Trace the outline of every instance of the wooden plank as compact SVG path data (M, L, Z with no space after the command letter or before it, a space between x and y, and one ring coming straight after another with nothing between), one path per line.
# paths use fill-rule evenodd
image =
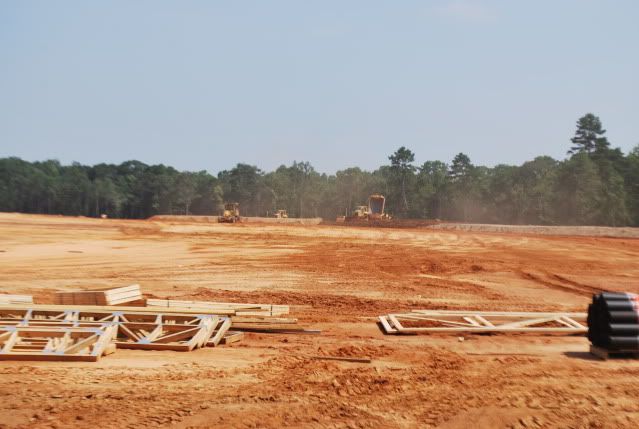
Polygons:
M456 310L412 310L411 313L427 314L432 316L437 315L475 315L496 317L496 316L519 317L548 317L557 315L561 315L579 319L585 319L588 315L585 313L557 312L537 312L493 311Z
M386 334L394 334L398 332L395 328L391 327L388 321L386 316L379 316L379 320Z
M227 332L231 326L231 318L225 318L222 322L217 331L207 342L207 346L214 347L218 345L224 337Z
M249 316L258 315L268 315L275 316L289 314L289 306L281 305L264 304L242 303L213 302L205 301L164 300L160 299L147 299L147 305L168 308L176 307L198 309L213 312L218 309L232 309L236 310L238 314Z
M471 316L464 316L463 319L464 320L470 324L474 326L482 326L482 324L478 322Z
M570 325L574 326L575 328L582 329L587 329L587 326L585 326L571 318L571 317L566 316L562 316L560 319L564 321Z
M156 314L160 313L165 314L194 315L210 314L196 309L180 308L165 308L160 311L157 307L137 307L115 306L99 306L77 305L61 305L25 304L23 305L14 304L10 305L0 305L0 311L9 310L25 310L32 309L36 311L70 311L91 312L95 313L104 312L108 312L112 313L119 312L125 313ZM220 315L234 315L236 310L230 309L218 309L215 314Z
M221 341L221 344L225 344L226 345L237 342L241 341L244 337L244 333L239 331L227 331L227 332L224 336Z
M6 354L10 353L12 349L17 342L19 338L17 329L12 332L11 332L9 337L5 340L4 341L2 348L0 350L0 354Z
M34 352L24 352L26 353L12 354L4 354L0 353L0 360L30 361L57 361L80 362L97 362L100 358L100 356L92 355L67 355L45 354Z
M234 323L249 323L256 324L260 323L267 324L279 324L277 325L286 324L295 324L299 321L294 318L288 318L266 317L252 317L236 316L232 317Z
M24 295L4 294L0 294L0 304L33 304L33 297L30 295Z
M473 317L477 320L483 325L485 326L492 327L494 326L491 322L487 320L479 314L473 313Z
M501 329L506 328L517 328L530 327L528 326L551 322L557 320L557 316L553 316L549 317L545 317L523 320L512 322L501 324L499 326Z

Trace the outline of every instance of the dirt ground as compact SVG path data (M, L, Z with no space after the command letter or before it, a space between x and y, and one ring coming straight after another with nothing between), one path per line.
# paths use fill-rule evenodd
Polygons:
M33 294L39 302L51 302L55 290L139 283L146 293L155 297L291 304L293 315L311 329L322 329L322 335L282 335L248 334L242 343L185 353L120 350L96 363L30 362L0 362L0 428L52 427L123 428L167 427L190 428L219 427L262 428L288 427L335 428L509 427L636 428L639 424L639 361L623 360L598 361L589 355L585 337L518 335L459 336L455 335L384 336L376 325L376 315L412 309L551 310L585 311L592 293L601 290L639 291L639 239L626 238L578 237L436 230L291 225L211 224L164 221L129 221L0 214L0 292ZM369 364L314 360L312 355L372 356Z

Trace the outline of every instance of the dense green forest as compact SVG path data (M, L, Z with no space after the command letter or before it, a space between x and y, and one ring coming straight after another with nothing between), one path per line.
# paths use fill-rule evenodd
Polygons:
M28 162L14 157L0 159L0 211L93 216L105 215L122 218L144 218L157 214L183 214L210 215L218 213L224 200L239 202L243 216L262 216L271 214L277 209L287 209L291 217L320 217L331 219L348 213L358 205L365 204L370 193L381 193L387 196L387 210L396 217L423 218L477 222L525 224L628 225L639 226L639 145L627 154L609 144L598 116L588 114L579 119L565 160L556 160L547 156L540 156L519 166L499 165L492 168L474 165L469 157L460 152L449 164L439 161L427 161L420 165L415 163L415 154L403 146L389 156L389 163L371 172L352 167L330 175L319 173L307 162L295 162L289 166L282 166L271 172L264 172L254 166L242 164L213 176L205 172L182 172L165 165L149 165L136 161L128 161L119 165L105 164L87 166L76 163L64 167L58 161Z

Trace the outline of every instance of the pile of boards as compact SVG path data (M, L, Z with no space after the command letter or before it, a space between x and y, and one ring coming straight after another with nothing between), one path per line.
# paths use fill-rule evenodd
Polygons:
M635 354L639 353L639 296L629 293L604 292L593 296L593 300L588 309L588 338L591 342L591 352L606 359L610 354L630 353Z
M150 350L190 351L201 347L232 343L242 339L244 331L271 333L316 333L297 326L297 319L282 317L289 313L289 307L285 305L144 299L138 285L121 288L57 293L55 299L58 304L33 304L31 299L10 299L0 300L0 360L48 360L95 361L119 348ZM139 306L121 305L124 299Z
M379 316L380 327L387 334L421 334L453 332L458 333L491 333L504 332L563 334L584 334L588 328L582 324L586 319L586 313L553 313L531 312L495 312L473 311L435 310L414 310L409 313L395 313Z
M116 288L107 288L91 290L75 291L70 291L56 292L54 300L55 304L62 305L108 305L108 306L125 304L130 305L144 304L143 296L139 285L135 284L133 285Z

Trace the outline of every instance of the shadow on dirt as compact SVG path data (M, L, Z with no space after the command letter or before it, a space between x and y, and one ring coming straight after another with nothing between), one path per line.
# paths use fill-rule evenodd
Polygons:
M564 355L570 358L585 360L594 361L601 361L601 359L587 351L569 351L564 353Z

